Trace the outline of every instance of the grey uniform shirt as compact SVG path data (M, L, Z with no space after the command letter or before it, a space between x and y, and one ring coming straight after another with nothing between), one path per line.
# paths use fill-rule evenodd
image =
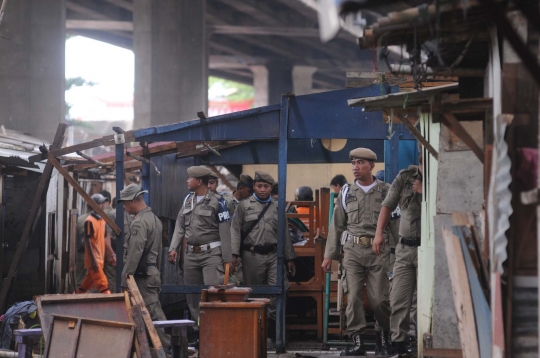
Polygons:
M257 218L264 208L269 203L261 203L252 196L242 201L237 205L236 210L233 216L231 227L231 239L232 253L240 257L241 238L242 231L246 231ZM259 246L276 245L278 236L278 201L272 200L270 206L261 219L246 238L244 244L255 246ZM287 228L285 239L284 256L287 261L295 259L296 257L288 229Z
M130 226L125 227L124 250L122 278L121 287L127 287L126 274L133 275L140 261L142 255L145 248L149 249L147 257L147 263L156 265L154 266L148 266L147 274L149 276L160 275L159 268L161 264L162 244L162 224L159 218L154 215L150 207L146 207L139 212L133 219Z
M421 179L421 175L418 166L410 165L408 169L401 170L394 180L387 196L382 205L393 211L399 203L401 214L399 231L400 237L420 237L420 227L421 205L422 195L413 190L413 184L416 179Z
M221 240L222 257L224 262L232 262L230 234L230 216L226 201L221 195L209 191L198 203L195 193L188 194L178 215L169 251L176 251L181 243L182 239L186 236L187 244L197 246Z
M374 238L378 219L382 207L382 203L389 190L390 184L374 179L378 183L366 193L355 183L351 184L347 187L343 187L338 196L333 215L326 244L325 253L324 257L334 260L339 260L341 249L341 237L345 230L350 234L356 236ZM383 232L383 236L386 242L388 242L390 234L388 225Z

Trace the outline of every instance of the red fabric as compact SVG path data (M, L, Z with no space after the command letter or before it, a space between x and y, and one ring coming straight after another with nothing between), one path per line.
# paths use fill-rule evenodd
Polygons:
M517 148L516 169L516 184L520 192L527 191L531 190L537 187L538 169L538 148Z

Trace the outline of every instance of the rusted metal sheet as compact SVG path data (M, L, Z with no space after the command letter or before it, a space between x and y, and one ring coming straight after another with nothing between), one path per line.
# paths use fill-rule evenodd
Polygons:
M52 321L52 315L61 315L88 319L105 320L126 323L130 323L129 314L126 305L124 294L112 294L108 295L100 294L82 294L78 295L72 294L65 294L61 295L49 295L39 296L35 298L36 303L45 339L49 336L49 327Z
M107 357L110 358L129 358L131 354L133 341L134 329L134 325L120 322L86 319L81 318L57 315L52 315L52 320L48 330L49 334L45 351L45 358L58 358L62 357L71 358Z

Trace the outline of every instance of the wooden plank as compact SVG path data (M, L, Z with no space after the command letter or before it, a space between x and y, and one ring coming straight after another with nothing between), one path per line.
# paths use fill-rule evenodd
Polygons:
M418 129L405 118L402 116L397 115L399 116L398 117L405 126L416 139L423 145L436 160L438 160L438 152L433 147L422 135Z
M454 235L458 236L460 242L466 269L467 276L460 279L464 280L468 278L474 311L476 326L476 335L478 339L479 353L479 358L490 358L491 356L492 343L491 336L491 313L487 298L483 291L478 275L477 271L474 266L469 253L468 244L465 238L465 234L468 229L462 230L463 227L453 226Z
M444 113L440 120L469 147L474 153L478 158L483 165L484 162L484 153L482 149L478 145L472 137L464 128L461 124L452 113Z
M116 224L99 206L86 192L69 174L52 155L49 151L48 156L48 160L58 171L73 187L83 198L92 208L96 213L100 215L110 227L114 230L117 235L120 235L121 230Z
M69 249L69 272L74 272L76 264L76 253L77 227L78 209L70 209L70 226Z
M22 256L27 247L31 232L34 222L38 220L37 214L42 204L47 192L53 168L51 164L47 163L40 178L36 192L26 223L11 264L10 268L6 277L3 282L0 292L0 312L4 312L7 300L12 283L21 261ZM62 123L58 127L51 148L54 149L60 148L63 142L65 130L68 124Z
M129 308L130 317L135 325L135 329L137 341L137 353L139 358L151 358L151 354L148 339L146 331L140 304L132 305L130 310Z
M430 358L461 358L463 357L461 349L451 349L431 348L424 348L423 353L423 357Z
M467 272L459 238L450 230L443 226L443 238L448 262L453 264L448 265L451 280L458 325L463 355L464 358L479 358L479 350L476 332L476 326L472 300L470 292L469 281L464 279L467 275Z
M127 282L130 293L135 300L138 305L140 305L144 321L146 325L147 330L155 350L158 358L167 358L164 351L156 329L155 328L151 319L150 315L147 310L143 299L138 288L133 276L128 275Z

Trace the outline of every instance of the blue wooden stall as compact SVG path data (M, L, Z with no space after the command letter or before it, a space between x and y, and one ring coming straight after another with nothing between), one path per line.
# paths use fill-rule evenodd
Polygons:
M346 100L353 98L378 96L397 91L386 83L360 88L346 89L309 95L297 96L290 94L282 96L281 103L235 113L178 123L133 130L136 142L189 141L224 141L247 140L251 142L221 151L220 156L213 154L195 158L193 164L223 165L234 164L278 164L279 204L278 231L283 234L278 237L278 285L251 287L254 294L277 295L277 331L276 352L284 352L284 302L285 298L284 281L284 234L287 226L285 214L287 163L349 163L348 153L351 149L361 146L370 148L385 160L387 180L392 181L398 170L414 163L416 156L416 142L410 133L396 124L393 128L395 134L388 139L388 125L384 124L381 112L366 112L360 107L349 107ZM162 294L200 293L203 286L173 285L162 285ZM342 150L335 152L327 151L321 144L321 138L336 139L347 139L348 143ZM148 164L142 164L142 184L144 189L159 190L152 185L152 175ZM116 145L116 173L123 173L124 145L120 138ZM116 224L123 230L124 207L118 204ZM124 176L116 175L117 197L124 186ZM122 258L123 234L117 238L117 255ZM119 278L123 267L120 261L117 268ZM168 188L160 187L162 194L167 193Z

